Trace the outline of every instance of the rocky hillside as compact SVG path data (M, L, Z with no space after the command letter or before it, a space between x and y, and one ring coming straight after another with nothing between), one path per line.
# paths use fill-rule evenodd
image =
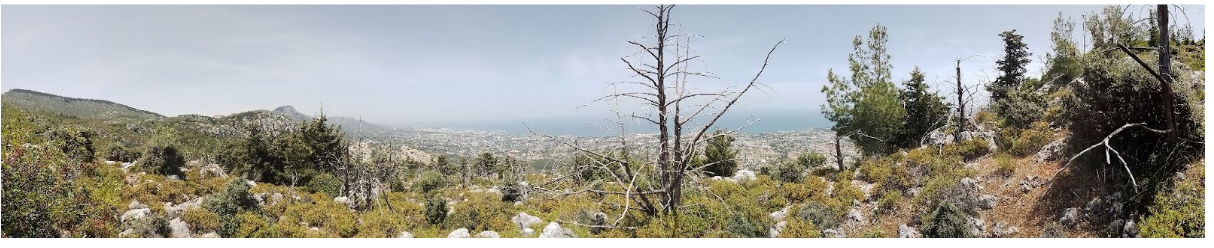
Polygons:
M60 96L36 91L20 89L12 89L2 95L3 101L13 106L25 109L65 115L88 119L114 119L121 118L141 120L160 118L165 116L152 112L138 109L125 105L104 100L85 99Z

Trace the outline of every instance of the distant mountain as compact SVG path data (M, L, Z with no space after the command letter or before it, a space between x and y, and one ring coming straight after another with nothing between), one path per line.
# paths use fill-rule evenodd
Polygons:
M368 137L383 136L387 132L391 132L393 128L383 126L370 123L362 120L358 118L341 116L327 116L327 123L331 124L340 125L343 131L351 135ZM292 106L287 105L278 107L268 113L279 115L291 120L298 122L312 120L314 117L299 112Z
M0 96L1 101L20 108L87 119L116 119L120 118L140 120L162 118L165 116L152 112L139 109L105 100L86 99L67 97L24 89L13 89Z

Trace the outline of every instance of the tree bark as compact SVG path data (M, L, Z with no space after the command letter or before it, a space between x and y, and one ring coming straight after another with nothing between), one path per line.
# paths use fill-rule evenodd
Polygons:
M963 101L964 89L961 79L961 74L960 65L961 59L956 60L957 103L958 109L958 121L957 128L955 131L955 143L961 143L962 132L964 131L965 124L965 105Z
M1171 88L1171 83L1172 79L1170 67L1170 42L1168 4L1159 4L1157 6L1159 37L1159 71L1163 81L1161 83L1164 97L1168 129L1173 131L1168 133L1169 142L1176 142L1176 135L1173 108L1173 94Z

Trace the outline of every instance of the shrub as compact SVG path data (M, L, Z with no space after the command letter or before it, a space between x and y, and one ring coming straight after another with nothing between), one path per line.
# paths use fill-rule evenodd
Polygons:
M468 228L470 232L474 233L487 230L492 230L500 232L506 232L512 228L517 231L517 227L511 224L510 218L514 215L509 211L513 204L502 202L492 194L473 194L468 197L467 201L460 202L454 206L449 216L447 216L443 222L447 223L449 228Z
M1036 93L1035 89L1026 87L1023 87L1009 91L1006 99L992 103L991 107L999 116L1003 117L1005 126L1020 129L1028 127L1030 124L1042 118L1046 108L1046 100L1044 96Z
M864 232L862 237L865 238L885 238L886 234L881 230L875 227Z
M772 172L772 178L787 183L796 183L801 181L803 177L803 168L793 163L786 161L778 162L776 166Z
M150 145L141 157L143 159L138 164L144 171L151 172L166 176L171 175L176 175L183 178L184 176L180 169L185 164L185 160L175 145Z
M1204 226L1205 222L1204 215L1204 164L1199 162L1194 164L1192 169L1188 169L1185 174L1185 180L1174 182L1175 186L1170 190L1159 192L1155 197L1155 203L1149 207L1150 214L1141 219L1140 232L1143 237L1176 238L1182 237L1191 238L1204 238Z
M893 190L886 190L881 196L877 203L876 209L881 212L889 212L897 209L898 205L902 200L902 195L899 191Z
M809 201L802 207L796 211L796 217L806 222L815 223L816 228L822 228L831 229L839 226L841 215L836 213L828 206L822 203L815 201Z
M961 156L966 161L976 159L990 153L991 149L988 142L981 138L974 138L965 140L964 140L958 144L950 144L945 148L947 152Z
M972 238L975 236L970 231L971 224L965 211L951 202L945 202L938 205L926 220L923 226L923 234L928 237L939 238Z
M357 233L356 218L356 214L345 204L339 203L321 194L312 194L309 198L311 202L291 202L283 215L283 219L294 219L290 222L280 221L278 222L290 226L294 226L301 222L308 224L303 228L313 227L317 227L325 231L331 231L331 233L323 233L328 237L351 237Z
M791 218L787 223L784 230L781 231L778 237L781 238L821 238L823 233L816 227L812 221L803 220L799 218Z
M128 162L132 162L139 158L139 152L133 148L131 148L119 142L115 142L110 144L106 150L105 155L105 159L111 161Z
M1083 58L1083 84L1072 84L1072 95L1063 101L1070 135L1066 146L1069 154L1074 154L1105 139L1110 133L1128 123L1145 123L1148 128L1167 129L1167 107L1171 104L1175 127L1173 131L1177 138L1178 142L1169 142L1167 135L1153 133L1137 127L1127 129L1109 140L1109 144L1117 149L1120 155L1126 162L1142 188L1150 190L1165 189L1156 184L1166 184L1166 177L1174 174L1184 165L1202 155L1204 144L1191 142L1179 142L1185 140L1203 140L1203 99L1198 98L1192 87L1194 79L1184 78L1191 72L1174 64L1173 75L1181 76L1172 85L1173 100L1166 104L1161 84L1135 62L1123 55L1113 56L1091 54ZM1106 161L1100 147L1076 159L1077 164L1105 165ZM1156 192L1134 193L1139 199L1132 199L1133 205L1148 206ZM1153 50L1139 56L1148 64L1157 64L1157 56ZM1123 186L1130 180L1125 173L1112 174L1119 178L1109 179ZM1112 164L1119 164L1114 157Z
M834 183L833 192L835 199L847 205L851 205L853 201L858 200L865 200L864 193L857 187L852 185L850 180L840 180Z
M234 232L230 236L226 235L222 237L241 238L263 238L272 237L269 222L264 218L257 214L246 212L236 215L234 221L236 228Z
M1014 156L1021 157L1033 155L1037 153L1040 149L1053 140L1053 132L1045 122L1034 122L1030 128L1024 129L1005 129L1004 132L1010 134L1000 135L1004 147Z
M145 238L160 237L166 238L171 236L171 230L168 221L162 215L153 215L147 217L130 221L127 225L131 230L135 230L133 236Z
M220 227L220 221L218 215L201 208L190 208L185 211L181 219L190 226L191 232L198 234L214 231L218 231Z
M745 216L741 214L734 214L730 216L730 221L726 222L725 227L725 231L729 233L733 237L751 238L758 237L764 237L764 231L758 226L751 224L750 220Z
M705 161L702 161L708 166L703 170L714 176L731 177L737 169L739 163L736 159L737 151L731 148L733 142L735 138L721 130L716 130L709 139L705 147Z
M513 180L508 180L501 189L502 196L500 200L507 202L512 202L519 201L523 199L523 192L522 194L523 187L517 181Z
M246 211L257 211L261 208L250 192L250 187L242 177L233 177L233 179L229 180L222 191L212 195L203 202L203 208L218 215L221 223L220 234L224 237L232 237L239 231L240 224L236 218L239 213Z
M422 173L420 177L415 184L421 192L428 194L438 189L440 189L446 186L445 180L441 174L435 171L427 171Z
M819 153L815 152L810 152L801 155L797 157L796 162L799 165L805 168L812 168L816 167L821 166L825 164L826 158L825 156Z
M442 223L447 216L447 208L445 200L440 196L434 195L427 198L426 202L425 215L427 222L433 225L438 225Z
M323 194L328 197L336 197L341 195L341 191L343 186L341 180L332 174L328 173L323 173L314 177L307 183L306 187L309 192Z
M1016 169L1016 165L1008 155L1004 154L1000 154L995 157L995 161L997 168L997 173L1002 176L1007 177L1013 175Z
M97 136L95 132L89 131L76 131L69 128L68 130L55 129L49 133L48 141L51 141L62 150L62 152L74 161L80 163L92 162L95 157L95 149L93 146L93 139Z

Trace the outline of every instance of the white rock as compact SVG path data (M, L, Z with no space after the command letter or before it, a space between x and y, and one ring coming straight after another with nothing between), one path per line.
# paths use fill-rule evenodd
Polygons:
M558 223L554 222L550 222L543 230L539 237L540 238L577 238L576 234L573 233L570 229L566 228L562 228Z
M414 238L413 234L407 231L403 231L396 237L399 238Z
M739 182L749 180L754 180L757 178L756 177L753 171L747 170L738 170L733 177L735 180Z
M141 219L148 216L152 212L147 208L142 208L140 209L135 209L126 211L120 218L120 221L123 223L134 220Z
M512 218L512 222L518 226L520 230L526 229L533 225L538 224L542 224L542 219L530 215L525 212L521 212Z
M272 195L271 196L271 205L275 205L279 203L284 197L284 195L276 192Z
M453 231L446 237L449 238L469 238L470 236L469 230L465 228L461 228Z
M772 238L779 238L781 232L785 229L787 225L787 221L779 221L776 225L770 228L769 229L769 237Z
M525 228L521 230L522 237L532 237L536 235L535 230L531 228Z
M1017 227L1012 226L1008 226L1008 225L1000 221L996 221L992 232L992 236L998 238L1009 237L1013 235L1019 231Z
M769 214L769 218L776 222L783 221L786 217L791 207L792 206L786 206L780 210Z
M199 197L189 201L184 202L180 204L165 203L164 209L166 214L169 218L177 218L184 215L184 211L190 209L202 207L201 206L204 199L203 197Z
M169 226L171 230L171 238L192 238L192 234L190 232L189 225L183 221L179 218L175 218L169 221Z
M1059 220L1062 224L1066 225L1071 226L1075 225L1078 221L1079 215L1079 208L1068 208L1063 211Z
M861 212L856 208L851 208L847 214L847 218L846 225L853 228L861 224L865 223L865 220Z
M139 209L143 209L150 208L145 204L140 203L138 200L134 200L128 205L128 209L130 210Z
M223 238L215 232L209 232L198 237L201 238Z
M823 237L826 238L846 238L846 236L845 232L841 229L827 229L822 231L823 233Z
M898 227L898 232L899 238L919 238L922 236L917 231L916 229L905 224L903 224Z
M500 238L500 236L497 232L491 231L482 231L474 236L474 237L479 238Z

